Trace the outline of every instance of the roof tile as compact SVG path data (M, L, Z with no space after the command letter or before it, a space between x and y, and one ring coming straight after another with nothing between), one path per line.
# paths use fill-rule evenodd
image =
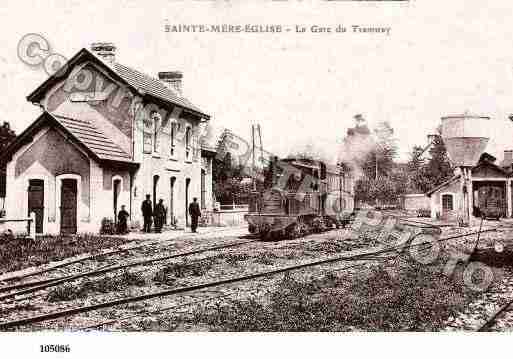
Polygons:
M101 159L114 160L126 162L131 162L131 158L129 154L124 151L113 141L103 134L93 125L88 121L75 119L54 114L51 115L56 119L72 134Z
M174 91L168 87L161 81L146 74L134 69L116 62L114 65L114 69L119 76L123 78L126 82L135 88L139 88L145 91L149 94L162 99L182 106L186 108L202 114L204 114L203 111L193 104L187 99L179 95Z

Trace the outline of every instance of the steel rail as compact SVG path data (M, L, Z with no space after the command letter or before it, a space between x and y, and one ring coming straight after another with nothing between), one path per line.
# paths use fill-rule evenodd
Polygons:
M162 243L169 242L175 240L185 240L197 237L193 235L188 235L188 236L172 238L161 240L156 240L150 241L136 245L130 247L130 246L124 248L110 249L105 250L104 252L92 254L82 257L66 262L53 265L43 269L19 275L17 275L0 279L0 283L3 282L8 282L18 280L37 275L46 273L54 270L60 268L70 265L107 256L115 255L116 254L129 251L151 246ZM223 230L213 232L215 233L222 232ZM4 275L7 273L3 273Z
M124 317L114 319L102 322L79 328L78 330L85 330L98 328L103 326L120 322L135 318L149 314L157 314L174 309L185 307L190 305L212 301L217 300L229 297L235 293L227 293L219 296L203 298L191 301L184 303L165 307L149 312L140 311L134 314L129 315ZM336 269L336 271L341 271L352 268L364 265L366 263L358 263L360 264L355 264ZM254 289L246 289L244 290L237 290L237 293L244 292L246 293L254 291Z
M80 278L94 276L117 270L124 269L136 266L149 264L170 259L176 258L222 249L235 247L259 241L260 240L250 240L242 242L232 243L225 245L215 246L186 252L178 253L162 257L158 257L129 263L120 265L110 265L98 269L80 273L74 275L61 277L49 282L45 279L41 284L37 282L32 282L33 286L29 288L14 292L5 294L0 296L0 301L6 299L12 298L16 296L30 293L56 286L63 283L72 281Z
M395 217L401 221L409 222L413 223L422 224L429 227L435 228L448 227L453 225L436 224L415 220L413 220L401 217L397 216L399 217Z
M474 331L478 332L482 332L485 331L491 327L498 318L500 316L505 312L506 312L509 307L513 304L513 300L510 300L499 308L499 309L494 312L495 313Z
M205 283L192 286L166 290L141 295L103 302L87 306L73 308L44 314L36 316L0 323L0 330L3 330L22 325L31 324L96 310L109 307L161 297L189 292L214 287L265 277L300 269L347 260L356 260L378 254L382 254L398 250L402 250L403 245L391 246L372 252L362 253L351 256L344 256L324 259L262 272ZM463 234L439 239L436 242L440 242L476 234L478 232L471 232ZM491 229L480 232L482 233L495 231L495 229ZM425 244L421 243L414 246Z

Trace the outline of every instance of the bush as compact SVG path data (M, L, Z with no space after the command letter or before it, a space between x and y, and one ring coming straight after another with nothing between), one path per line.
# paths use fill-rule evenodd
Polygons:
M221 257L211 257L189 262L186 260L184 260L180 263L174 263L166 266L159 270L155 275L153 279L156 282L166 284L171 284L178 278L184 278L188 276L201 276L207 273L212 267Z
M104 217L101 222L100 234L105 235L112 235L116 233L116 229L115 222L110 218L108 218Z
M455 282L429 267L410 262L403 262L393 268L380 267L354 275L338 276L330 274L304 282L288 276L284 278L266 300L259 300L255 297L244 300L234 300L214 308L206 306L196 311L191 320L196 325L208 325L211 330L238 331L344 331L351 330L382 331L430 331L443 328L446 319L466 307L473 295L460 283Z
M127 239L119 237L112 237L89 234L82 234L71 236L54 236L50 235L38 236L37 240L27 240L22 237L17 237L13 240L4 242L0 241L0 271L5 272L17 270L50 262L57 261L80 254L87 253L95 253L103 249L116 247L127 242Z
M138 286L140 287L146 285L146 279L139 273L133 273L125 270L121 275L114 277L105 277L95 280L87 280L77 285L66 283L49 291L47 298L48 302L67 301L86 297L91 293L107 293L115 291L119 291L129 286Z

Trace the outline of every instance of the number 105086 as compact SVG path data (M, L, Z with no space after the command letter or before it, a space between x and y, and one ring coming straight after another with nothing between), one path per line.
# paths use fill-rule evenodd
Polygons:
M40 345L40 351L43 353L60 352L58 353L70 352L70 345L68 344L64 345Z

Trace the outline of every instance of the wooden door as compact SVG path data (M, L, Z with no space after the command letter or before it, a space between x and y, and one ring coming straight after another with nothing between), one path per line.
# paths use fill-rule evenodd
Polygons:
M43 233L44 204L44 180L34 179L29 181L28 194L28 215L29 217L31 212L35 212L36 217L36 221L35 226L36 233Z
M77 231L77 181L74 179L62 179L61 196L61 234L75 234Z

